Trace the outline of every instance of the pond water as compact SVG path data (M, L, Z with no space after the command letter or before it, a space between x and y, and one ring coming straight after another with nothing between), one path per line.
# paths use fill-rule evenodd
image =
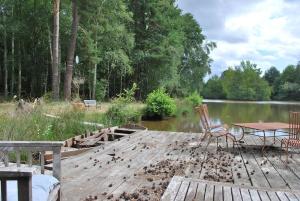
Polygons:
M232 123L261 122L288 122L289 111L300 111L300 102L253 102L231 101L203 100L208 105L209 113L212 124L226 124L230 126ZM171 131L184 132L201 132L200 119L199 114L192 110L187 113L184 112L178 115L174 118L167 119L162 121L143 121L141 124L151 130ZM233 132L239 132L239 129L231 127ZM183 110L180 107L179 110ZM184 104L182 107L185 108Z

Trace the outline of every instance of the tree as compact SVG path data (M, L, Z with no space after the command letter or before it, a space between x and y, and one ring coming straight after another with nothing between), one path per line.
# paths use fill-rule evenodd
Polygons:
M239 100L269 100L271 93L271 89L266 81L260 77L261 71L262 70L258 69L256 64L253 64L249 61L242 61L241 64L234 69L229 69L223 73L221 77L225 93L228 99Z
M53 53L52 54L53 58L52 63L52 91L53 95L52 95L54 100L58 100L59 98L59 87L60 89L59 82L59 16L60 0L53 0L53 30L52 49Z
M77 33L79 21L78 12L78 5L77 0L72 0L72 26L71 37L68 50L67 56L67 60L65 76L64 85L64 99L66 100L70 100L71 96L71 92L73 71L74 61L74 57L76 46Z
M216 44L212 42L204 43L205 37L202 33L202 31L199 25L196 21L191 14L186 14L182 16L183 26L182 24L185 37L184 42L184 53L182 57L181 65L179 67L180 85L183 91L183 94L189 94L195 91L200 92L202 88L203 84L203 78L206 74L210 72L210 64L212 60L209 58L209 54L216 46Z
M278 91L278 86L280 78L280 72L275 68L277 67L272 67L266 71L263 78L269 83L269 87L270 85L272 89L272 97L273 99L276 95L277 97Z
M222 81L218 76L213 76L213 77L209 79L205 85L202 93L205 98L214 99L225 99L226 97L226 95L223 88Z

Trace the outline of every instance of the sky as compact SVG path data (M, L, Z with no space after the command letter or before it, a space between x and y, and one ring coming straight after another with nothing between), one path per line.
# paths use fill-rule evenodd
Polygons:
M217 43L217 48L211 54L211 58L214 60L211 68L212 72L210 76L215 75L219 75L230 66L234 66L239 65L241 60L249 60L257 65L264 71L273 66L282 71L288 64L296 64L300 59L300 0L177 0L178 6L185 12L191 13L200 25L208 41L213 41Z

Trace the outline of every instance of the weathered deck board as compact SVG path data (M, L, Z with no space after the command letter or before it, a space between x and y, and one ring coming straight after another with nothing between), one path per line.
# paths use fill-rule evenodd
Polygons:
M186 201L187 199L183 196L181 196L181 193L190 190L185 188L194 182L202 185L198 187L198 192L204 192L200 197L201 199L204 193L205 200L213 201L222 201L227 199L225 195L226 195L225 191L233 192L232 200L235 201L243 200L244 201L265 201L272 200L289 201L287 200L294 201L298 201L296 195L300 195L300 190L299 192L279 191L272 190L271 188L262 190L249 187L250 188L235 185L217 182L212 182L204 180L198 180L194 179L174 176L170 183L170 188L167 188L165 194L171 194L175 195L175 198L168 199L167 197L163 196L161 201ZM175 192L173 186L177 186L181 184L181 188ZM227 189L223 192L225 193L221 193L220 189ZM197 198L194 200L203 200ZM183 188L182 188L182 184L185 184ZM181 189L185 189L182 192Z
M127 136L113 142L95 148L79 155L62 161L62 200L68 200L73 201L80 200L84 200L89 196L97 196L98 200L106 200L111 193L115 200L125 191L129 193L135 192L146 187L151 188L154 182L157 185L161 181L159 176L152 176L154 181L150 182L147 175L143 175L145 166L153 165L165 160L178 161L182 161L186 162L184 170L178 175L198 179L203 179L206 173L211 170L211 166L207 161L211 156L217 153L216 140L211 140L207 147L208 139L200 143L200 139L203 135L199 133L183 133L152 131L143 131L138 133ZM260 148L261 142L258 138L247 136L245 139L244 148L232 149L233 148L225 149L224 139L221 139L219 143L223 148L223 152L232 157L233 163L238 164L230 166L233 176L233 182L228 182L228 184L254 188L257 189L274 188L273 192L258 191L256 195L255 191L248 191L248 195L257 198L257 195L263 200L279 200L279 195L275 193L280 191L283 192L291 190L300 190L300 165L299 154L294 154L294 158L290 160L289 168L283 168L283 161L279 159L279 154L278 150L269 149L266 156L262 157ZM224 200L243 200L242 195L247 194L244 190L241 192L240 188L228 186L213 188L203 183L192 182L188 184L188 188L181 188L182 183L174 187L174 192L181 191L180 196L170 194L168 198L172 200L178 199L183 197L187 200L199 200L216 199L222 195ZM290 200L297 199L299 200L300 196L292 191L282 195L291 197ZM156 197L150 200L157 201L161 192L158 192ZM207 192L215 192L215 196L211 197ZM237 177L237 172L241 172L241 178ZM260 165L264 160L268 160L266 164ZM221 173L219 169L214 170L217 174ZM113 155L117 160L112 162ZM237 152L235 157L233 151ZM254 170L254 174L250 174Z

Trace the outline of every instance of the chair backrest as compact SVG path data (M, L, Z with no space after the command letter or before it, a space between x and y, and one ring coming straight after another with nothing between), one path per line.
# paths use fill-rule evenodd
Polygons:
M40 156L40 159L41 173L44 174L45 166L45 160L44 155L46 151L52 151L53 153L53 176L57 178L60 182L61 176L61 147L65 144L62 142L56 142L48 141L50 142L42 141L44 142L36 141L1 141L0 144L0 154L2 151L4 158L4 166L9 168L10 156L13 152L15 155L15 159L17 167L21 167L21 152L26 152L27 154L27 162L29 167L33 166L32 165L32 157L33 153L37 153L38 152Z
M300 136L300 112L290 112L289 117L289 138L295 139L299 140Z
M200 115L200 120L202 128L206 131L204 132L210 132L211 128L210 121L209 117L208 108L206 104L203 104L197 107L196 108L197 112L198 111Z

